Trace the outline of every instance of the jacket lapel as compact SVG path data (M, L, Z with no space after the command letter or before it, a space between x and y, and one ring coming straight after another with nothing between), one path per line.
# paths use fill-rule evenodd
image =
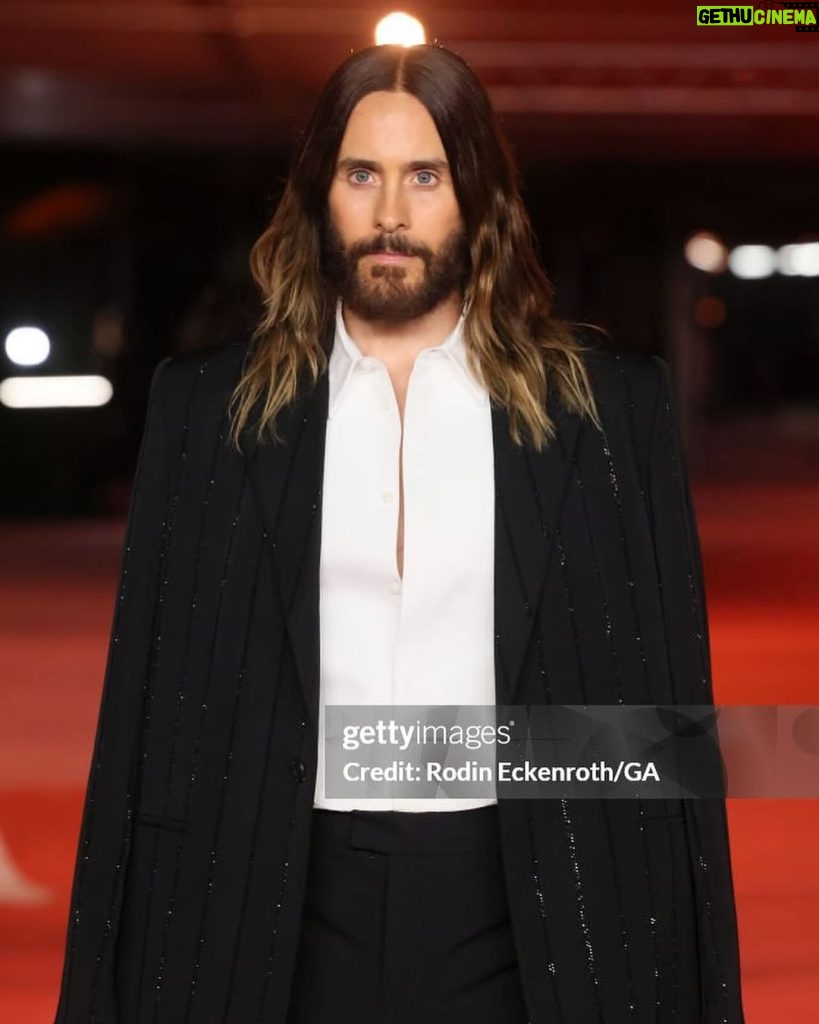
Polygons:
M292 650L309 715L316 731L318 726L319 690L319 606L320 530L325 438L329 391L327 372L321 375L313 388L303 387L296 399L277 419L277 432L282 438L281 443L266 442L249 453L248 471L267 533L267 549L272 560L274 576L278 581Z
M313 728L318 729L320 663L319 580L321 539L321 510L329 378L324 371L314 388L304 387L294 403L278 418L277 427L283 443L250 446L247 456L249 476L267 532L268 549L279 586L291 645ZM496 506L495 515L495 571L496 699L499 704L515 703L524 660L552 551L562 499L568 482L580 424L579 418L556 405L557 440L541 452L512 442L505 408L492 406Z

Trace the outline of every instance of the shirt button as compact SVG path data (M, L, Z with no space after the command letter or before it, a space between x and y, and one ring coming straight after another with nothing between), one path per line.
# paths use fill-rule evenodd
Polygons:
M400 594L402 588L400 581L394 581L389 584L388 589L390 593L395 595Z
M384 503L391 503L393 500L393 496L392 492L387 491L382 494L382 499Z
M376 360L370 357L362 357L357 364L358 368L365 371L370 371L376 368Z

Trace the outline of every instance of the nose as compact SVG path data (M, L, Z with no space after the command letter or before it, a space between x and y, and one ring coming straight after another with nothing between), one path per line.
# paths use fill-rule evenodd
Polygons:
M409 212L405 197L399 185L391 182L383 186L379 192L374 212L374 225L376 229L388 233L401 229L409 229Z

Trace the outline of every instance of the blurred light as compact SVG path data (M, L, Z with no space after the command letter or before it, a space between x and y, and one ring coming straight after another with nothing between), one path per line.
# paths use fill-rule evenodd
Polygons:
M721 325L726 317L726 309L722 300L714 296L707 296L699 299L695 306L694 317L698 326L707 329L713 329Z
M782 246L776 253L777 263L777 269L784 275L819 276L819 241L810 243L800 243Z
M117 356L124 346L125 340L123 322L121 312L112 306L107 306L99 309L95 314L92 326L92 338L91 347L94 352L107 359L111 359Z
M406 47L424 44L426 40L425 30L422 23L417 19L403 12L393 12L381 19L376 26L375 39L377 45L400 45Z
M776 269L777 262L775 252L769 245L740 245L731 250L728 261L731 272L737 277L747 279L755 279L764 278L772 275Z
M0 381L0 404L10 408L46 408L102 406L109 401L113 393L112 385L106 378L97 375L73 376L34 376L10 377Z
M25 238L46 237L85 228L102 219L113 203L114 196L111 190L95 183L74 182L56 184L24 199L8 212L2 222L3 234Z
M28 326L20 326L11 330L5 338L5 352L10 361L19 366L34 366L42 364L48 358L50 351L50 342L47 334L38 327Z
M719 273L725 269L727 262L727 250L723 242L713 233L701 231L690 236L685 245L684 251L686 259L690 265L700 270L711 273Z
M54 76L36 68L20 68L13 78L13 83L16 87L18 94L26 98L37 99L48 99L54 96L56 88Z

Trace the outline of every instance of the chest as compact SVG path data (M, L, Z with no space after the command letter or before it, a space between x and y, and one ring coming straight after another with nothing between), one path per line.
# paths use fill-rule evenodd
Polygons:
M349 394L339 412L327 421L322 496L322 570L326 578L347 574L400 585L408 571L417 574L446 566L458 577L461 565L491 565L494 494L494 457L491 414L488 403L482 404L441 375L417 367L411 377L376 373Z

